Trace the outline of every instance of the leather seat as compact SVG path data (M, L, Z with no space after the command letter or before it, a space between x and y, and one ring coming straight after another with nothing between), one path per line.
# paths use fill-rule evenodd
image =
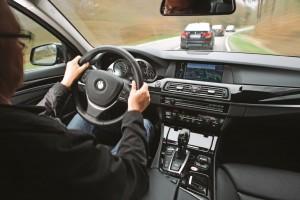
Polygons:
M300 199L300 173L288 171L255 166L240 164L225 164L216 170L216 199L219 200L293 200Z

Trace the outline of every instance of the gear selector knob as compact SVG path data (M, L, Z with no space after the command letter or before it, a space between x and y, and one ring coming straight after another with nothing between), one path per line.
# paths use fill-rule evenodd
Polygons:
M179 133L177 141L178 143L178 149L179 153L181 153L186 154L184 153L186 149L189 142L190 136L190 130L186 129L182 129Z

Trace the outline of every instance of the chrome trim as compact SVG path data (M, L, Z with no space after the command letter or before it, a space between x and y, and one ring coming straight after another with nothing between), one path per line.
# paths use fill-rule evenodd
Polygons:
M78 84L82 86L85 86L86 84L80 81L78 81Z
M189 185L191 185L193 177L194 176L190 176L189 181L188 180Z
M98 69L95 65L91 65L91 68L94 70L100 70L102 69Z
M172 157L168 170L170 172L180 175L184 168L188 160L190 153L190 151L186 150L186 157L183 163L182 164L180 169L178 170L180 171L177 171L171 170L171 168L174 158L176 152L178 152L178 147L173 153Z
M115 101L110 105L106 107L102 107L97 105L92 102L91 101L88 96L89 95L86 95L87 97L88 104L97 110L99 110L103 111L107 110L116 104L118 100Z

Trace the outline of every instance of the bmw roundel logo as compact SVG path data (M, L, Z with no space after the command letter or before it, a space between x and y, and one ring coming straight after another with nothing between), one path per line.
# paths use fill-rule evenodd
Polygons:
M96 88L99 90L104 90L105 88L105 82L102 80L98 80L96 83Z

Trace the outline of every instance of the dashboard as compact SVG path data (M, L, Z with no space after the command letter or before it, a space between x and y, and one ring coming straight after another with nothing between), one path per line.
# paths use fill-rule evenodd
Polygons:
M216 123L218 124L213 126L223 126L217 122L223 122L226 117L261 116L275 115L279 113L289 113L298 112L300 103L300 69L296 66L300 66L299 59L275 56L227 53L214 52L210 53L205 53L182 51L174 51L154 52L135 49L127 49L135 58L139 64L143 73L144 79L148 84L151 95L151 104L160 107L163 111L163 117L164 121L169 121L171 125L179 125L184 126L190 124L195 125L193 129L206 131ZM94 64L96 68L109 71L122 78L132 80L132 74L129 63L117 55L110 53L106 53L100 55ZM205 121L207 125L203 126L202 121Z
M126 49L133 55L140 66L144 77L144 81L148 83L151 98L150 117L155 117L164 128L168 127L175 131L187 129L194 133L201 134L205 136L220 136L233 119L246 119L276 117L284 115L300 114L300 59L274 56L226 53L205 53L182 51L147 52L136 49ZM180 187L199 199L212 199L212 193L214 189L212 185L214 153L194 146L187 148L184 158L176 156L178 152L179 142L169 142L165 139L161 146L161 153L158 158L157 165L160 171L172 178L178 178L184 174ZM129 63L117 55L107 53L101 55L93 65L98 69L106 70L121 78L132 80L132 74Z

